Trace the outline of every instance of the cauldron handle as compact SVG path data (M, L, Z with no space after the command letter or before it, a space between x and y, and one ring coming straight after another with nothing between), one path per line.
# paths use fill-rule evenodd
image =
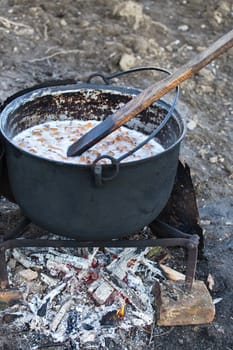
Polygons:
M113 157L107 155L103 155L96 158L92 165L96 186L102 186L104 182L112 180L118 175L119 171L119 165L122 160L128 157L134 153L142 147L158 134L160 130L164 127L170 118L174 111L175 107L179 94L179 86L177 86L175 96L172 104L165 117L161 123L146 139L131 150L123 155L117 159ZM106 85L109 85L111 80L117 77L120 77L127 74L139 72L144 71L153 70L165 73L170 75L172 73L165 69L158 67L150 66L148 67L138 67L127 70L122 71L113 73L109 75L105 75L102 73L97 72L89 76L86 82L90 83L93 78L99 77L103 80ZM102 168L102 164L98 164L99 159L100 160L104 158L107 158L111 160L112 165L115 165L115 171L112 176L107 177L103 175Z
M112 180L118 175L119 171L119 160L109 155L102 155L98 157L97 157L92 164L93 171L94 173L95 183L98 187L102 186L104 182ZM109 159L114 167L114 170L110 176L104 176L102 170L102 164L97 164L99 160L104 159L104 158Z
M171 75L171 72L163 68L150 66L151 67L138 67L127 70L114 73L107 76L103 74L98 72L93 74L88 77L87 82L88 84L95 77L101 77L106 85L110 84L110 80L117 77L131 73L139 72L149 70L154 70L162 72ZM160 132L162 128L166 125L172 114L175 108L179 93L179 87L177 84L175 96L172 104L165 118L149 137L148 137L141 143L129 152L117 159L119 162L132 154L145 145L151 139ZM78 154L77 149L77 145L80 141L79 139L69 147L67 153L68 156L73 156ZM105 118L104 124L107 132L112 126L112 119ZM104 135L104 128L101 132L102 135ZM89 143L88 149L90 146L90 141ZM94 127L91 131L95 129ZM82 148L82 153L84 150ZM108 122L109 119L109 124ZM83 136L81 139L82 140Z
M142 142L135 147L130 151L126 153L117 159L119 163L124 159L128 157L144 146L146 144L153 138L157 135L166 124L172 115L174 111L178 98L179 94L179 86L177 86L174 98L169 110L168 111L165 117L158 127ZM87 80L89 84L93 78L98 77L102 78L105 84L109 86L111 80L117 77L120 77L127 74L133 73L150 70L153 70L165 73L171 75L171 72L165 69L158 67L151 66L147 67L138 67L110 74L111 75L105 75L101 73L95 73L89 76ZM95 163L96 165L96 160Z
M102 78L105 84L109 86L111 80L115 78L120 77L127 74L145 71L152 70L153 70L168 74L172 73L166 69L158 67L150 66L148 67L139 67L133 68L118 72L113 73L108 75L104 75L103 73L95 73L90 75L87 80L87 83L90 83L92 79L98 77ZM177 86L175 96L169 110L166 115L166 116L160 124L144 141L140 143L130 151L124 154L119 158L116 160L119 162L128 157L134 153L146 144L160 132L162 128L166 125L171 116L174 111L176 103L178 99L179 93L179 86Z
M120 71L108 75L102 74L104 73L98 72L94 73L89 76L86 81L87 83L91 83L91 81L93 78L100 77L106 85L109 85L110 84L112 79L123 76L124 75L145 71L152 70L162 72L167 74L171 74L171 72L166 69L159 67L152 66L148 66L148 67L143 66L141 67L137 67L126 70ZM178 87L177 87L176 90L180 88Z

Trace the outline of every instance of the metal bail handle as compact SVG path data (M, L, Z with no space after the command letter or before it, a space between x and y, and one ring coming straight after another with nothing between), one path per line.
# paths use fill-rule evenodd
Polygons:
M177 86L175 90L176 90L174 98L169 110L168 111L165 117L158 127L142 142L140 143L135 147L134 148L117 159L118 163L119 163L124 159L128 157L144 146L146 144L159 133L164 126L165 126L172 115L174 111L176 103L178 99L179 93L179 86ZM114 73L109 75L105 75L101 73L95 73L89 76L86 83L90 83L93 78L98 77L102 78L105 84L108 85L110 84L110 80L114 78L122 76L127 74L144 71L151 70L153 70L168 74L169 74L170 76L171 72L165 69L158 67L153 67L149 66L151 67L138 67L127 70Z
M118 175L119 171L119 160L109 155L103 155L98 157L97 157L92 164L93 169L94 173L95 182L98 187L102 186L104 182L112 180ZM97 164L101 159L105 159L104 158L111 160L111 164L115 166L115 168L114 173L110 176L104 176L103 173L103 169L102 164Z
M97 77L100 77L106 85L109 85L110 84L112 79L125 75L133 73L145 71L152 70L168 74L170 75L172 73L166 69L160 67L156 67L152 66L147 67L141 66L143 67L137 67L126 70L121 71L117 72L108 75L102 74L104 73L98 72L94 73L89 76L86 81L87 83L91 83L91 80Z

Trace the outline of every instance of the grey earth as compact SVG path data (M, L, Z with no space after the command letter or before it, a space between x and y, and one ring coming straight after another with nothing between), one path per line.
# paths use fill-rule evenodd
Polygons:
M126 1L112 0L62 0L55 1L39 0L0 0L0 101L3 102L6 98L22 89L50 80L73 78L77 81L84 81L92 73L99 71L107 74L120 70L138 66L159 66L173 71L215 40L232 29L233 4L231 0L176 0L156 0ZM214 285L210 292L214 299L221 298L220 302L216 304L216 316L212 324L196 326L165 327L155 330L153 341L150 346L144 345L143 349L190 349L194 350L233 349L233 258L233 164L232 160L233 136L232 71L233 53L232 48L186 82L181 85L180 101L177 108L187 120L187 134L182 146L181 155L190 166L196 193L201 222L205 239L204 259L198 262L197 277L206 281L208 274L213 275ZM30 349L30 344L25 335L6 332L6 328L0 325L0 349ZM153 74L141 73L114 82L134 87L145 88L159 78ZM1 231L12 225L18 208L2 198L0 203ZM132 339L126 339L124 345L119 345L113 349L131 349L135 346Z

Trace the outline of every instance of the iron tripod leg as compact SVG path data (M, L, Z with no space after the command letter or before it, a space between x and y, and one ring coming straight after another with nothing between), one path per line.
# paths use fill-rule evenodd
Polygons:
M191 291L193 282L195 277L196 268L198 252L199 236L197 235L192 235L189 240L189 241L187 245L188 254L187 259L186 278L185 279L185 288L189 291Z
M193 282L195 278L196 267L197 263L199 239L200 241L199 235L193 234L193 235L185 233L171 226L170 225L159 220L155 220L155 226L154 226L156 230L161 236L166 237L172 237L174 241L178 243L182 246L187 249L187 263L185 279L185 289L190 292L192 288Z
M29 219L24 217L20 223L12 230L6 233L3 237L3 241L0 248L0 289L4 289L9 288L9 281L8 276L6 259L5 254L7 247L4 246L4 242L6 242L13 239L21 236L27 228L30 223Z
M0 289L4 289L9 287L9 282L8 277L7 266L5 256L5 251L4 247L1 247L0 250Z

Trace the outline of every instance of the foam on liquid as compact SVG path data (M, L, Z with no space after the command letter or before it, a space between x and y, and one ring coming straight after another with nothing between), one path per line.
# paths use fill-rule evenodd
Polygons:
M137 131L129 129L123 126L116 130L84 153L80 156L74 157L66 157L67 150L70 145L95 126L101 122L93 120L84 121L80 120L69 120L61 121L57 121L51 121L31 127L23 131L14 137L13 140L14 144L27 151L43 158L74 164L92 164L95 159L101 155L109 155L115 157L116 159L131 150L145 139L145 135ZM165 149L153 139L133 154L122 161L125 162L135 161L153 156L163 151ZM111 160L105 159L98 161L103 164L107 164Z

